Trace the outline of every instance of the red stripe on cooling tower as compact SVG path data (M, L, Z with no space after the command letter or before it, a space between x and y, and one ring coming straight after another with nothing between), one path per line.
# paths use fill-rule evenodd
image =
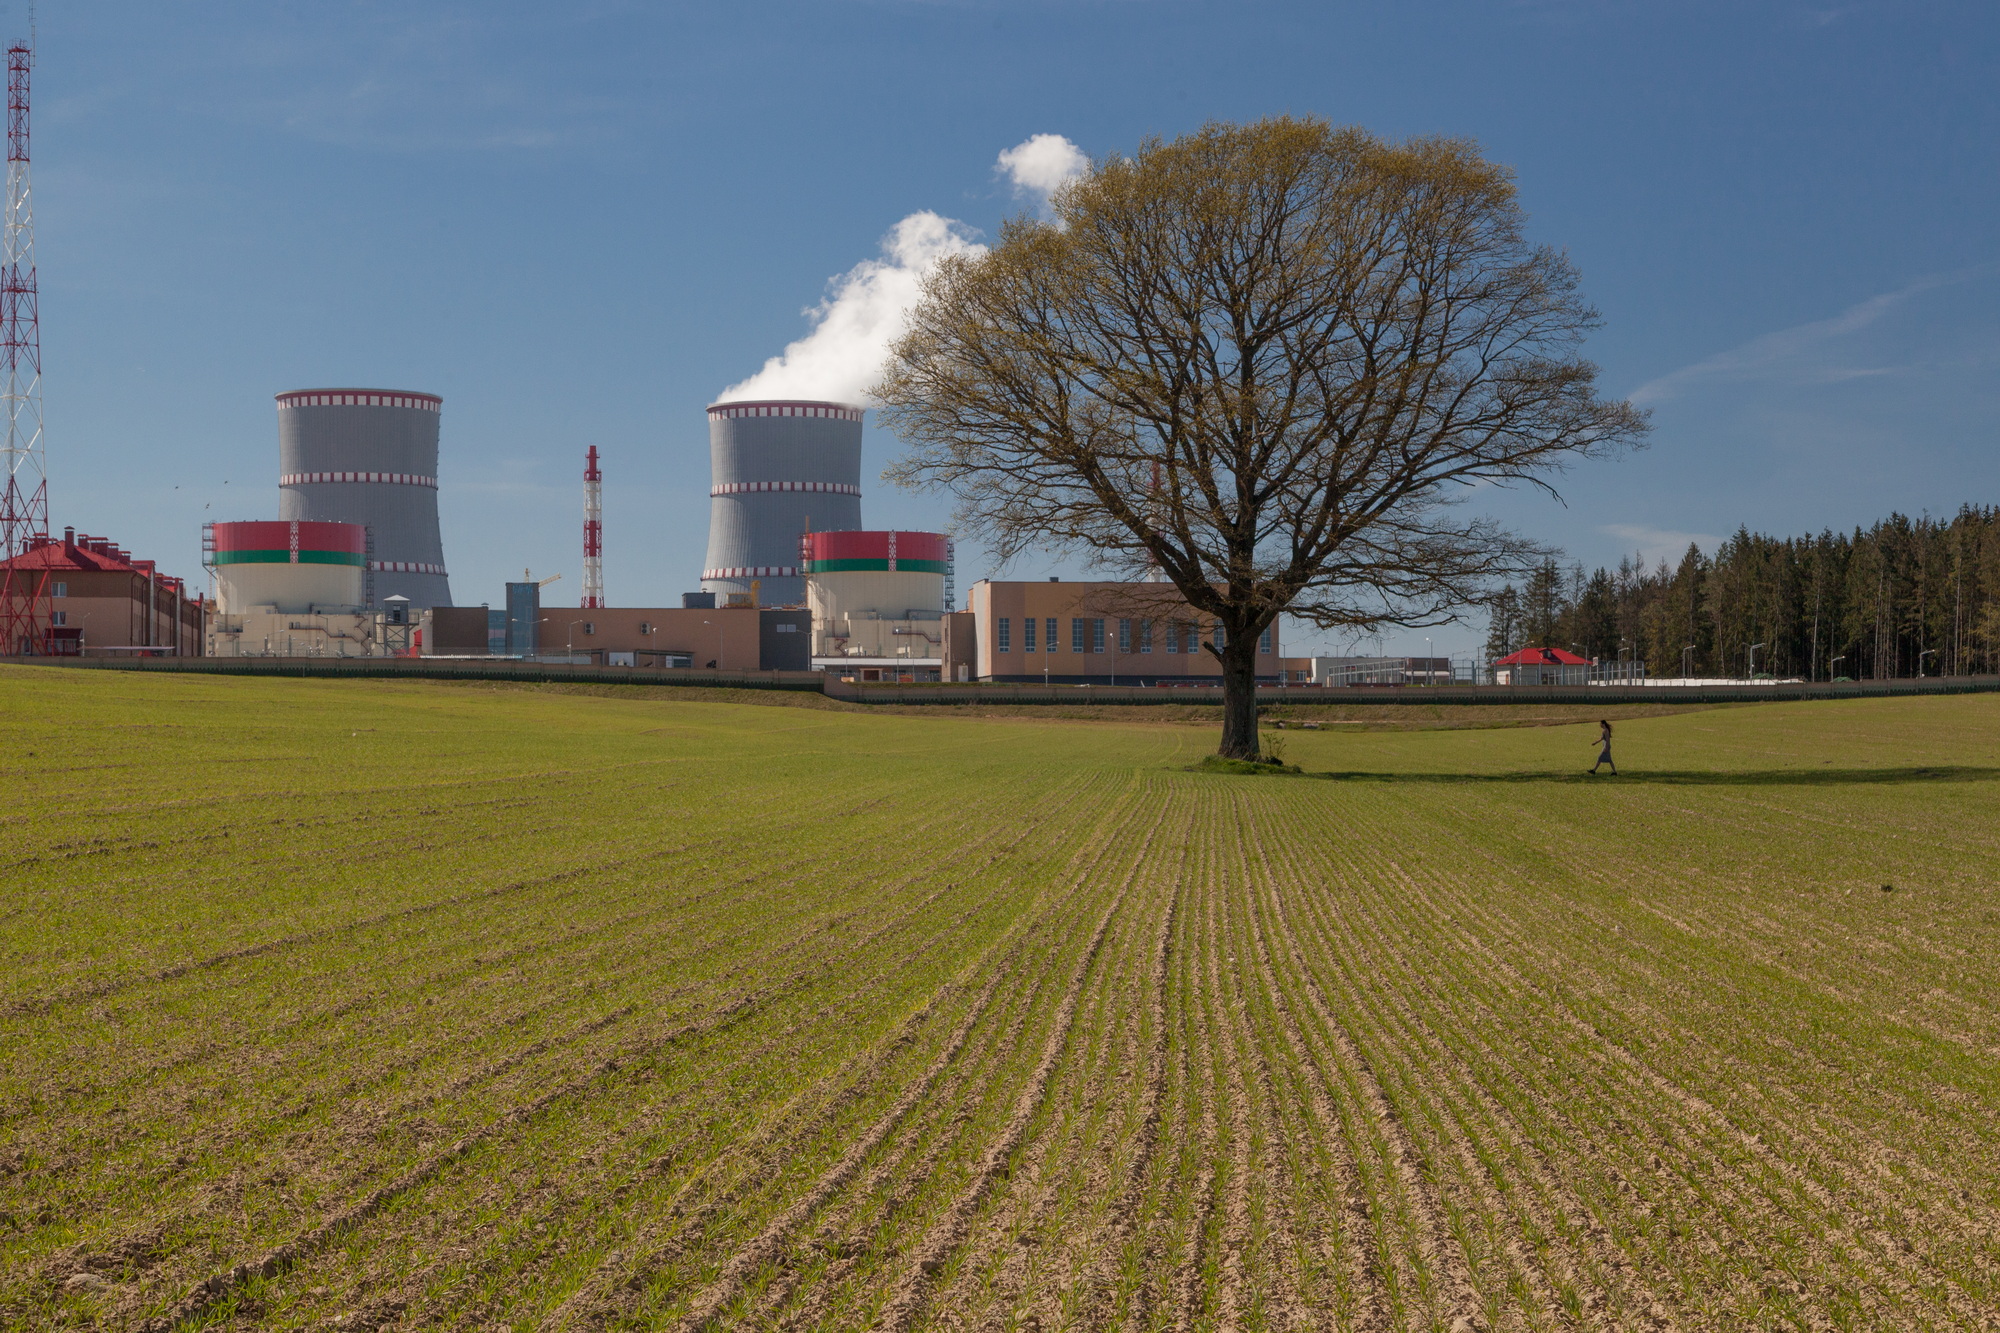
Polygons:
M421 474L347 471L329 471L282 474L278 482L282 486L339 483L388 484L410 485L437 489L437 478Z
M279 410L303 407L332 406L382 406L441 412L442 398L436 395L411 391L391 391L348 389L325 389L321 390L292 391L275 395Z
M861 422L864 416L864 409L852 405L817 401L761 400L712 404L706 411L713 418L774 417L804 417Z
M751 482L720 483L711 487L711 496L775 492L801 492L826 493L859 496L861 492L859 487L851 484L831 482L758 481Z
M703 580L731 580L749 578L778 577L791 577L799 575L797 566L759 566L755 567L729 567L705 569L701 576Z

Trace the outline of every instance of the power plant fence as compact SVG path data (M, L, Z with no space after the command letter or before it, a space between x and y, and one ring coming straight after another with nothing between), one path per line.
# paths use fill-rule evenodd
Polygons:
M0 657L0 664L69 666L83 669L296 678L369 678L465 680L713 687L821 691L823 676L809 671L733 671L678 668L616 667L496 659L260 657L222 658L76 658Z
M1123 687L1002 684L858 685L812 671L735 671L551 663L496 659L382 658L93 658L3 657L0 663L86 670L185 673L259 677L437 679L798 690L866 705L1220 705L1223 690L1216 686ZM1767 702L2000 692L2000 676L1960 676L1825 683L1705 683L1682 686L1569 685L1390 687L1259 686L1259 704L1326 705L1379 704L1444 705Z

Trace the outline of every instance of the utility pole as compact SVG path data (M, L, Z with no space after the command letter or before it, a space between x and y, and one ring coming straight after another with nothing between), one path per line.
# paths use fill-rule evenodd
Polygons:
M1814 610L1808 680L1814 682L1817 678L1818 648L1819 627L1821 603L1821 553L1817 541L1815 541L1813 563L1814 593Z

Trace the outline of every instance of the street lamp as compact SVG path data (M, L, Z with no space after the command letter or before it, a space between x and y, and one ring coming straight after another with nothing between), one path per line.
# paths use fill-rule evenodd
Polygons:
M1754 654L1757 649L1767 647L1766 643L1759 642L1750 644L1748 657L1747 678L1754 680Z
M1846 654L1831 657L1829 664L1829 682L1831 683L1835 677L1834 669L1838 662L1845 659Z
M1931 649L1922 650L1918 655L1916 662L1918 669L1917 674L1919 678L1923 678L1924 674L1923 667L1923 658L1930 655L1935 655L1937 650Z
M1689 664L1689 655L1697 645L1689 644L1682 649L1683 667L1682 676L1683 680L1691 678L1691 668Z
M718 651L717 658L709 662L709 670L718 669L720 659L723 654L723 632L719 622L704 620L703 625L715 625L717 629Z
M1432 656L1432 640L1431 636L1426 636L1425 679L1426 687L1434 683L1434 660Z
M575 620L568 623L567 649L566 650L567 654L573 657L574 649L574 628L579 624L585 623L581 620Z

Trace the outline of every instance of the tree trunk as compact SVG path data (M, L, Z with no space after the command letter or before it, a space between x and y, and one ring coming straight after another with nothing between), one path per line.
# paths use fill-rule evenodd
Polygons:
M1220 655L1223 681L1223 728L1219 754L1227 758L1257 760L1260 756L1256 694L1257 634L1230 635Z

